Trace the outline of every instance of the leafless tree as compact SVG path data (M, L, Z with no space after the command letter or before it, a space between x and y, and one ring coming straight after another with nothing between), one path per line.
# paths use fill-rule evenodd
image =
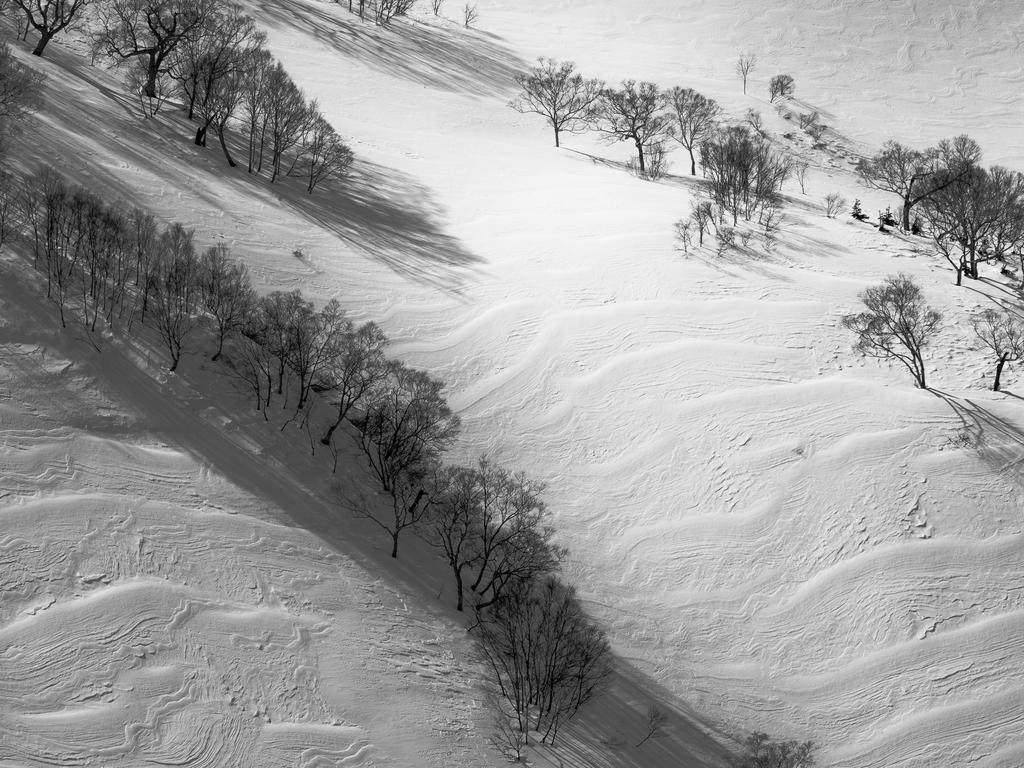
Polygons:
M778 204L782 186L791 171L791 158L773 150L768 142L741 126L734 126L719 131L701 146L702 161L708 177L711 181L711 194L714 202L732 214L734 226L741 215L748 221L756 214L763 218L768 209Z
M575 70L575 64L571 62L559 62L543 57L538 59L538 64L528 72L516 76L516 82L522 92L508 104L520 113L535 113L545 118L554 131L555 147L560 146L560 133L565 132L576 132L584 128L591 119L604 84L598 79L586 79Z
M440 16L444 2L444 0L431 0L431 9L434 16Z
M782 741L774 741L766 733L754 732L745 742L743 752L735 764L736 768L810 768L816 763L813 756L814 746L811 741L799 742L794 740Z
M646 147L669 136L672 128L672 117L665 112L665 98L653 82L642 82L638 84L633 80L625 80L621 89L603 89L595 111L595 127L611 141L632 141L637 151L640 175L645 175L647 171L644 152Z
M15 60L7 44L0 42L0 159L6 153L8 141L19 129L24 120L41 106L41 91L46 77L22 65Z
M321 377L320 388L330 403L337 408L336 417L320 441L325 445L329 445L334 433L349 415L385 378L389 371L384 353L387 342L385 334L375 323L369 322L355 328L350 325L342 336L337 354L328 361Z
M281 175L285 154L299 144L309 124L312 114L301 91L292 80L279 61L270 74L267 86L265 113L266 134L270 141L272 174L270 180L272 184Z
M3 247L19 229L20 219L19 212L19 189L13 174L4 169L0 169L0 252Z
M251 317L257 298L245 265L239 261L231 258L229 248L223 243L207 248L203 255L202 262L203 306L215 322L218 347L211 359L217 361L222 353L225 339L230 335L239 333Z
M667 713L655 704L651 704L647 712L647 716L646 727L644 735L634 747L639 748L647 741L660 735L662 729L667 721Z
M806 194L805 186L807 173L809 169L809 163L805 160L799 159L792 162L792 171L799 184L802 194Z
M743 89L745 95L747 91L747 82L749 74L756 68L757 62L757 55L751 52L740 53L735 66L736 74L742 79Z
M163 231L157 241L157 251L151 267L153 274L153 295L151 321L167 348L171 358L170 373L176 370L188 338L196 327L202 295L201 264L193 245L193 232L175 222Z
M765 137L765 133L762 113L752 108L748 108L745 113L744 119L748 126L759 136L763 138Z
M260 49L253 52L247 57L245 64L242 93L240 105L241 117L247 136L247 169L249 173L258 173L262 170L268 111L270 104L270 86L275 67L274 59L268 51Z
M696 175L696 162L694 150L716 129L721 109L715 100L705 96L692 89L676 87L666 93L667 100L675 116L675 124L672 136L687 149L691 160L691 175Z
M1020 361L1024 356L1024 324L1019 315L1007 310L1000 311L990 308L979 313L972 318L972 327L977 337L996 356L996 365L992 389L999 392L1001 385L1001 376L1006 363Z
M899 195L902 201L901 228L908 232L911 227L910 213L914 206L952 184L972 169L980 159L981 151L977 144L967 136L958 136L935 147L920 151L905 146L893 140L887 141L880 152L872 157L863 159L858 163L857 170L861 179L867 186Z
M479 17L479 10L475 4L466 3L463 10L463 14L464 28L469 29L476 23Z
M847 201L844 197L837 193L828 193L824 198L824 204L827 218L835 218L845 206Z
M795 91L795 81L792 76L785 74L774 75L769 82L769 90L770 102L772 103L779 98L792 98Z
M31 54L41 57L46 46L54 36L81 20L91 0L11 0L24 14L26 25L36 30L40 37Z
M383 25L387 25L396 17L406 15L415 4L415 0L375 0L374 11L374 19L376 24Z
M314 104L309 107L311 116L306 125L306 131L301 141L302 149L299 158L299 163L307 182L307 193L312 194L317 185L332 178L345 176L352 163L353 154L328 121L319 113Z
M145 76L142 91L150 99L157 98L157 78L168 67L172 55L183 41L201 34L218 4L215 0L108 0L98 5L98 22L95 27L94 52L120 63L141 59Z
M977 280L979 263L988 261L1000 261L1024 248L1024 174L997 166L987 170L974 166L966 171L957 173L955 180L932 193L922 203L936 249L955 268L957 285L961 284L963 273Z
M553 575L545 578L519 584L484 614L473 628L486 664L515 718L519 730L528 742L529 731L540 731L543 741L554 743L559 729L599 690L608 674L609 647L604 632L587 617L575 595L575 590L562 584Z
M698 232L699 246L703 247L705 235L709 233L713 225L714 217L714 212L710 201L705 200L699 202L694 208L691 215Z
M359 443L373 474L392 501L392 517L382 521L369 512L364 513L388 533L392 540L392 557L397 557L399 537L403 530L418 525L427 507L424 486L426 478L438 464L441 453L449 447L459 430L459 419L450 409L442 394L444 384L423 372L393 361L389 365L388 377L367 401L364 413L353 422L359 433Z
M337 300L332 299L319 311L313 311L312 303L304 301L300 302L290 324L287 350L285 354L286 361L298 380L298 395L297 410L304 407L315 385L319 386L328 367L341 351L344 336L351 325Z
M927 388L923 350L932 340L943 318L938 311L926 305L920 288L906 274L901 274L887 277L881 285L870 287L859 295L866 308L863 312L845 315L841 324L858 335L855 349L870 357L897 360L910 370L918 387Z

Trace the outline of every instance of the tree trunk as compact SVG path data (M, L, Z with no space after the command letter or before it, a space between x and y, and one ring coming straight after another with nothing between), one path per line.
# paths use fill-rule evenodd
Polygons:
M993 391L1000 391L1001 374L1008 357L1008 354L1003 354L998 358L995 374L994 382L992 387Z
M218 138L219 142L229 166L233 168L237 166L237 164L233 159L226 144L225 129L224 125L218 125Z
M639 171L641 175L646 175L646 170L645 161L642 142L635 140L638 156Z
M198 127L195 136L194 143L196 146L205 147L206 145L206 136L208 127L204 125Z
M44 49L53 36L53 33L42 32L39 40L32 52L32 55L42 57Z
M555 146L556 148L560 147L560 133L558 127L554 127Z
M463 579L461 571L461 567L454 567L454 572L457 590L457 610L461 612L464 608L463 583Z
M904 198L903 201L901 217L901 228L905 231L910 231L911 226L910 219L910 214L913 204L911 200L909 192Z
M696 177L696 170L695 157L692 149L688 149L691 161L691 175Z
M391 553L391 557L397 559L398 553L399 529L396 529L392 534L393 547Z
M151 58L147 70L147 80L144 89L144 94L151 99L156 98L157 93L156 84L158 73L158 67L155 60Z

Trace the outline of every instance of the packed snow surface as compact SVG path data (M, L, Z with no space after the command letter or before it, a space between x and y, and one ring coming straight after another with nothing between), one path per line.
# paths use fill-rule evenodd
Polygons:
M224 238L265 289L298 287L319 300L336 297L358 317L378 320L394 340L394 354L445 379L465 429L452 459L471 462L481 453L544 480L561 541L571 548L567 571L621 655L720 729L737 734L753 729L819 743L821 764L841 768L1018 767L1024 757L1024 425L1019 372L1009 367L1005 394L987 392L993 363L972 338L968 314L999 299L1021 300L995 268L961 289L922 239L882 235L845 215L826 220L820 199L837 191L872 215L897 199L858 185L851 164L891 136L918 148L961 132L977 138L988 162L1024 169L1020 48L1024 27L1015 3L752 2L480 0L477 29L461 29L453 1L438 21L425 8L387 30L360 23L340 5L305 0L250 1L275 53L352 144L359 160L343 193L313 195L227 171L216 151L192 148L176 113L147 125L105 74L64 52L38 65L54 73L43 141L26 153L30 162L68 151L67 173L115 197L138 199L165 217L195 225L200 242ZM365 711L349 715L337 697L370 684L335 665L380 632L343 619L367 590L391 612L398 597L348 574L340 557L300 530L207 508L204 493L229 493L173 446L152 445L131 431L108 438L61 412L40 428L16 398L3 409L4 622L0 713L41 755L86 754L124 760L157 729L169 734L167 762L236 745L258 766L312 743L305 765L355 764L385 747ZM671 224L687 215L700 184L677 149L673 176L652 184L627 173L628 147L568 135L559 151L542 120L508 110L514 75L538 55L576 60L586 75L695 87L719 99L734 117L757 108L776 137L794 128L765 98L768 77L785 71L797 79L796 113L818 110L831 129L823 151L789 140L812 164L805 194L791 181L779 247L679 253ZM910 274L947 319L928 357L931 391L915 390L906 371L857 358L839 319L858 307L857 292L899 270ZM3 357L9 392L59 374L60 361L9 346ZM458 730L471 728L465 686L430 688L416 689ZM732 69L740 49L760 56L745 97ZM127 706L139 727L112 738ZM429 641L430 618L412 623Z

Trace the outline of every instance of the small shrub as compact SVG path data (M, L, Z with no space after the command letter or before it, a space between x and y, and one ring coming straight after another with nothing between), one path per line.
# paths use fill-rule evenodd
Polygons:
M867 215L863 213L859 199L855 199L851 212L852 217L859 221L864 221L868 219Z
M826 216L831 219L836 217L847 202L839 193L830 193L825 196L824 201Z
M799 742L794 740L782 741L774 741L766 733L754 732L747 739L744 745L744 752L734 764L735 768L809 768L814 765L813 743L809 741Z

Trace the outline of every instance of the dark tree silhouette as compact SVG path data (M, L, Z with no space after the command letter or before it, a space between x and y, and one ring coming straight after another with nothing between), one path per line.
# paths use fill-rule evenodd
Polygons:
M538 114L545 118L554 131L555 147L560 146L560 133L565 132L576 132L584 128L592 116L604 84L598 79L586 79L575 71L575 64L571 62L560 62L544 57L538 59L538 64L528 72L517 76L515 81L521 89L521 94L508 103L517 112Z
M632 141L637 151L640 175L646 175L645 148L669 136L672 128L672 117L666 113L664 96L654 83L625 80L621 89L603 89L595 111L595 127L611 141Z
M691 175L696 175L696 162L694 150L715 131L721 110L716 101L689 88L676 87L667 92L666 98L675 116L675 123L673 137L687 149L691 160Z
M39 32L39 39L31 54L41 57L50 40L56 35L81 19L84 11L92 0L10 0L23 12L27 25Z

